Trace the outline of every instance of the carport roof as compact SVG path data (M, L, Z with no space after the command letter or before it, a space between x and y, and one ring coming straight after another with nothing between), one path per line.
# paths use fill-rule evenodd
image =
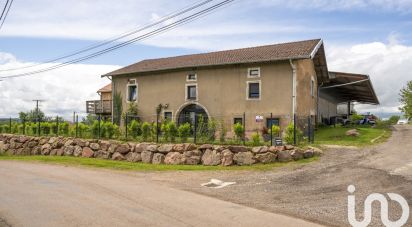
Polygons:
M330 77L330 81L327 83L322 85L321 91L330 95L340 102L355 102L371 104L379 104L379 101L377 97L370 79L368 75L350 73L338 72L329 72Z

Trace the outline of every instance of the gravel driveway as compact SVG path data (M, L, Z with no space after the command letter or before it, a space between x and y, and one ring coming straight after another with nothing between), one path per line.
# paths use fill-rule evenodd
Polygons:
M284 214L313 221L322 224L333 226L349 226L347 219L347 186L356 185L357 218L361 220L363 212L363 202L370 193L400 193L412 206L412 126L396 126L392 136L388 142L378 146L360 149L352 149L337 148L326 150L320 161L301 166L292 165L265 172L257 171L228 171L206 172L184 172L150 173L147 177L179 188L268 211ZM226 181L234 181L238 183L222 189L214 189L199 187L201 183L208 182L211 178L215 178ZM390 220L398 220L402 212L399 205L389 202ZM382 226L380 219L380 209L378 203L373 204L373 220L370 226ZM411 226L412 219L411 215L407 226Z

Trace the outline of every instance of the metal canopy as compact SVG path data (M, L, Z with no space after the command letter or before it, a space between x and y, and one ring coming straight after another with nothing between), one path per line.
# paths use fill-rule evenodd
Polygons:
M329 95L333 97L340 102L356 102L370 104L379 104L379 101L377 97L372 84L370 80L368 75L347 73L339 72L329 72L330 78L330 82L324 83L321 88L321 92Z
M316 53L313 57L313 61L315 69L317 76L318 82L321 83L329 82L329 75L326 58L325 53L324 45L322 41L321 41L319 46L317 50L316 51L315 49Z

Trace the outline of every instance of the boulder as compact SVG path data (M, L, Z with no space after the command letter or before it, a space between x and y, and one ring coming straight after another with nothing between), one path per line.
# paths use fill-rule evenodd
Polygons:
M79 146L84 147L88 146L89 142L82 139L76 138L74 141L75 144Z
M254 147L252 148L252 152L256 154L260 153L264 153L268 152L269 148L266 146L257 146L259 147Z
M131 142L129 142L127 143L129 147L129 151L131 152L135 152L135 150L136 144Z
M190 165L195 165L199 164L201 159L202 153L200 150L193 150L191 151L186 151L184 152L185 160L185 164Z
M143 151L141 154L141 156L142 162L147 163L151 163L153 156L153 152L149 151Z
M186 143L184 144L175 144L173 147L173 151L183 153L185 151L189 151L196 150L197 148L195 144Z
M52 149L49 154L51 156L56 156L59 149Z
M213 150L218 150L216 151L221 152L226 149L228 149L226 147L219 145L214 145L213 148Z
M136 144L135 148L135 152L141 153L142 152L148 149L146 148L151 144L147 143L139 143L141 144Z
M51 145L47 143L43 145L42 144L41 150L41 154L44 155L49 155L51 150Z
M41 153L41 147L39 146L35 146L37 147L32 148L31 153L33 155L40 155Z
M243 146L229 146L228 148L231 152L236 153L243 152L247 152L248 150L248 148Z
M152 164L164 164L165 156L164 154L160 153L156 153L153 155Z
M4 153L5 151L5 143L2 141L0 141L0 154Z
M99 150L94 152L94 156L95 158L104 159L110 159L110 153L107 151L103 150Z
M276 162L277 155L271 152L265 152L267 153L262 153L256 154L255 159L259 161L260 163L264 163L264 164Z
M357 129L352 129L345 132L346 136L358 137L360 134Z
M108 149L109 153L113 154L114 153L115 153L118 146L118 144L113 143L113 145L112 143Z
M303 153L303 157L306 159L311 158L314 156L314 150L310 149L307 149L309 150L305 150Z
M180 164L184 164L185 162L185 158L184 154L182 154L178 152L171 152L167 154L165 158L165 163L168 164L176 165Z
M279 153L277 152L281 151L285 150L285 146L271 146L270 148L269 146L269 151L273 153Z
M74 151L74 146L70 145L67 146L66 145L63 149L64 151L64 155L67 156L72 156Z
M30 141L27 145L29 148L33 148L37 146L38 144L38 142L36 141Z
M291 152L288 150L282 150L284 151L279 151L277 155L279 161L282 162L288 162L292 160Z
M115 160L120 161L125 160L125 158L121 153L117 152L115 152L112 156L112 160Z
M157 145L153 144L151 144L147 146L146 150L152 152L156 152L157 150Z
M56 155L59 156L63 156L64 152L63 148L59 148L61 149L57 149Z
M303 159L303 152L301 150L297 149L293 150L292 149L291 155L293 160L297 161L298 160Z
M119 145L116 149L116 152L123 154L126 154L130 152L130 149L128 144L123 144Z
M165 154L173 151L173 149L174 145L172 144L164 144L160 145L157 149L158 152L163 153Z
M226 149L222 151L222 160L221 164L224 166L229 166L233 165L233 160L234 154L228 149Z
M138 162L142 160L141 153L133 152L129 152L125 157L127 161L132 162Z
M41 138L39 142L39 145L43 145L47 143L48 143L49 139L47 138Z
M94 153L94 152L91 148L87 147L84 147L82 151L82 157L90 158L93 157Z
M234 162L238 165L251 165L255 163L256 163L252 152L246 151L248 152L240 152L235 154L233 158Z
M78 157L82 154L83 148L82 150L81 146L77 145L74 146L73 156Z
M107 141L99 141L100 149L100 150L107 151L108 151L109 148L111 144Z
M97 143L90 143L89 147L93 150L96 151L100 149L100 145Z
M58 138L56 137L51 137L48 142L50 144L55 144L53 143L57 142Z
M294 148L294 146L292 145L288 145L284 146L284 149L287 150L293 150Z
M70 146L71 146L75 145L74 140L70 139L68 139L64 144L65 147Z
M212 166L220 165L222 160L222 154L215 150L206 149L201 159L203 165Z
M202 151L209 149L209 150L213 150L213 146L209 144L202 144L198 149Z
M319 156L323 155L323 151L320 149L316 147L313 147L309 146L308 148L313 150L314 154L314 156Z

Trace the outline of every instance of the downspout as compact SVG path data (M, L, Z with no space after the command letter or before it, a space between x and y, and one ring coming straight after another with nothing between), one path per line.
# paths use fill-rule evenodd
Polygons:
M292 69L292 119L295 116L296 112L296 79L296 66L293 62L292 59L289 59L289 62Z

